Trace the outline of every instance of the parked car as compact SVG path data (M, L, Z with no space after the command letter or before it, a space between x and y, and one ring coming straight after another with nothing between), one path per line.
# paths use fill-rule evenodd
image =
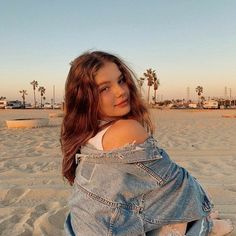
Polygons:
M189 103L188 106L190 108L196 109L197 108L197 104L195 103Z
M213 100L208 100L210 101L204 101L203 104L203 108L208 109L218 109L219 105L217 101Z
M63 104L57 103L56 102L53 106L54 109L61 109L62 105Z
M43 108L48 109L52 109L52 104L47 102L43 105Z
M11 101L7 102L7 106L6 104L5 109L18 109L22 108L22 102L17 100L13 101Z
M0 109L4 109L7 105L7 101L5 100L0 100Z

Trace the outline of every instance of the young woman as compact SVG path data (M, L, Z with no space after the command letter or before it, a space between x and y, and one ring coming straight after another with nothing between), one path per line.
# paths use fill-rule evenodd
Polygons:
M74 60L71 65L65 88L65 114L62 126L61 137L61 144L64 157L62 167L63 175L73 187L73 193L69 203L70 211L65 224L65 229L68 235L84 235L88 236L99 235L191 235L225 235L233 230L231 222L226 220L219 220L217 212L212 212L212 205L207 195L195 178L190 175L186 170L172 161L164 150L159 148L156 140L152 137L153 129L147 109L144 105L139 94L134 81L135 77L131 70L116 56L99 51L85 53Z

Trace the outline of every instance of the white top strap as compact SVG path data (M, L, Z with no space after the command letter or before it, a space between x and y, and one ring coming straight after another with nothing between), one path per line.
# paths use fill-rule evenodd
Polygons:
M107 127L102 130L95 135L95 136L88 140L88 144L89 144L93 145L96 149L101 150L103 150L102 140L104 135L107 130L111 125Z

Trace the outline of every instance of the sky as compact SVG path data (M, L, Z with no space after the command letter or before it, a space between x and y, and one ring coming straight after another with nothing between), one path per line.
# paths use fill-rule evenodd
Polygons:
M53 95L53 86L55 85L56 102L61 102L63 98L65 81L70 67L69 63L76 57L88 50L103 50L120 56L134 71L138 78L142 76L144 71L149 68L155 69L160 82L160 86L157 92L159 99L187 98L187 87L189 87L190 99L197 99L195 89L198 85L203 86L203 97L225 97L225 86L229 97L230 89L232 97L236 97L236 0L174 0L170 1L150 0L145 1L141 0L85 0L42 0L38 1L30 0L0 0L0 97L5 96L9 100L17 99L22 100L19 91L23 89L27 90L26 102L33 102L33 90L30 84L31 80L37 80L40 86L46 87L46 100L50 102Z

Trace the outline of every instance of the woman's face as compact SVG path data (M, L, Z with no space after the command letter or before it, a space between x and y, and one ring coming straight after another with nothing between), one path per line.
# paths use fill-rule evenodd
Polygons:
M107 120L115 119L123 116L129 113L130 109L130 95L128 86L125 79L115 63L108 62L100 69L99 69L95 77L95 81L97 85L99 94L99 100L100 112L102 116L102 119Z

